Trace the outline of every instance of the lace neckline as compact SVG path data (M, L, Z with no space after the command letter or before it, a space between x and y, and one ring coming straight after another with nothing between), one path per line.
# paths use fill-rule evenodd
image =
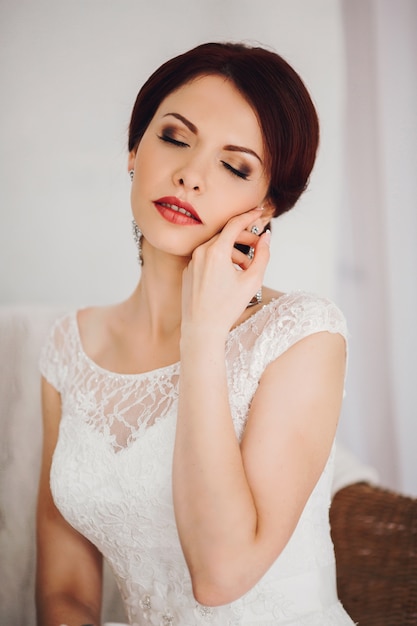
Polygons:
M162 371L167 375L175 373L179 369L180 361L140 373L120 373L104 368L95 362L85 351L82 342L77 317L77 310L71 314L71 319L79 353L90 368L103 375L114 378L128 380L138 380L145 377L160 375ZM275 303L288 294L281 294L280 296L273 298L259 309L242 322L230 330L226 342L226 347L231 342L234 336L242 331L260 317L261 313L265 313Z

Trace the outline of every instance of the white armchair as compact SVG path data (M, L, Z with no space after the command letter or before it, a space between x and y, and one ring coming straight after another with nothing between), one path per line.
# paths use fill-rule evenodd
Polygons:
M0 311L0 519L0 624L7 626L36 626L34 592L35 566L36 559L35 544L35 513L40 463L42 431L40 403L40 376L38 368L38 360L41 346L52 323L63 311L58 309L34 307L3 307ZM105 565L105 589L103 603L103 619L107 621L122 622L125 618L118 590L110 572Z

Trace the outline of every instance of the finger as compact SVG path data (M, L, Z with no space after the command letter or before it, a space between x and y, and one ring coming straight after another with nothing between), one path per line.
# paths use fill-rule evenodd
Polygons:
M253 260L251 261L246 273L250 275L258 275L264 272L268 263L270 256L270 231L266 230L258 239L255 249Z
M243 249L245 247L254 246L258 240L259 239L259 235L257 235L245 229L239 233L235 242L236 243L242 245Z
M236 265L240 267L242 269L247 269L251 263L251 259L246 252L239 250L240 249L234 247L232 250L232 262ZM254 251L254 248L251 249Z
M220 238L229 245L233 245L241 233L246 230L248 226L256 220L262 212L264 208L256 208L232 218L224 227L220 235Z

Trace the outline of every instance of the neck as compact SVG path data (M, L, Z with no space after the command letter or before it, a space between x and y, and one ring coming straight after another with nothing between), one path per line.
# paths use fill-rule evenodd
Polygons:
M159 337L171 334L179 329L181 321L182 274L190 259L158 253L154 254L148 248L145 262L142 268L140 281L129 300L129 307L136 320L148 332L150 337Z

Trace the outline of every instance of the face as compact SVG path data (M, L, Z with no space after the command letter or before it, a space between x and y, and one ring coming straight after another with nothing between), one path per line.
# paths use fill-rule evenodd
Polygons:
M190 257L194 248L217 234L231 218L265 204L269 180L266 170L262 135L257 118L252 108L228 80L220 76L205 76L196 79L172 93L162 102L142 138L136 151L129 154L129 168L134 170L131 199L133 214L144 235L144 255L148 246L177 256ZM263 218L267 222L272 212L265 211Z

